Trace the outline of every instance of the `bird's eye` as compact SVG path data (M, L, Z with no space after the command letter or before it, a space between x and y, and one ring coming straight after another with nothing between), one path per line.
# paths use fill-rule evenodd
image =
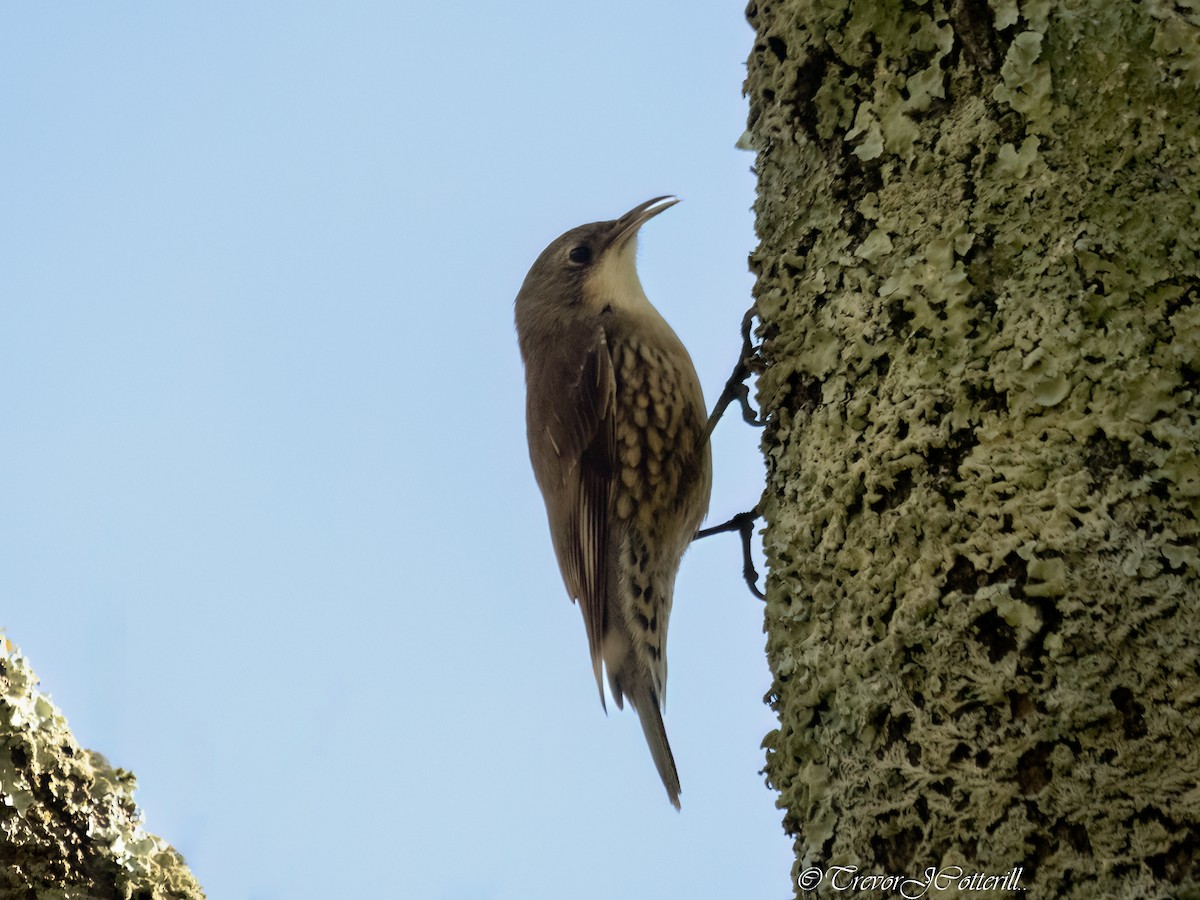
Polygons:
M582 265L588 264L592 258L592 253L591 248L585 245L580 245L571 249L568 255L569 260L574 263Z

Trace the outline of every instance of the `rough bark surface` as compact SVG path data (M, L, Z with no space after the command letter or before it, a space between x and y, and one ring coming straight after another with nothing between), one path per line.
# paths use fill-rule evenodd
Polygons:
M752 0L746 14L758 34L749 65L750 124L743 143L757 151L759 248L752 254L765 370L758 383L767 429L768 651L780 724L767 738L768 773L796 841L799 895L846 896L830 883L833 866L920 878L930 868L1001 874L1022 866L1020 885L1032 897L1174 897L1200 894L1200 254L1200 6L1181 2L960 0Z
M145 831L141 814L131 796L137 784L131 773L111 767L100 755L79 747L61 713L37 687L37 679L25 658L0 636L0 900L202 900L204 894L181 857L161 839Z

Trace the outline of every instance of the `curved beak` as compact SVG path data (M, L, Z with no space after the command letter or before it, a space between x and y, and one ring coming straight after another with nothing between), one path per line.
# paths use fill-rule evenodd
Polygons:
M615 221L611 235L607 243L607 247L619 247L635 235L642 225L663 211L680 202L679 198L668 195L654 198L635 207Z

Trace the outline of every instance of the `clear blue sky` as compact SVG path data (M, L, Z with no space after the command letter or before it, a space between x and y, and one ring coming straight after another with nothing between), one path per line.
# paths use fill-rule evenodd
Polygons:
M559 232L669 192L685 200L643 230L640 259L644 287L690 348L711 403L735 360L751 287L753 157L734 148L745 123L744 62L753 40L741 3L596 3L7 3L0 16L0 620L85 744L136 773L148 827L178 847L212 898L416 897L461 900L790 897L791 848L762 777L762 736L771 729L761 605L744 588L735 537L698 543L683 561L671 626L667 724L682 778L682 814L669 805L633 714L599 709L579 611L565 597L525 447L522 380L511 303L532 260ZM752 505L762 487L758 435L731 415L716 433L712 523Z

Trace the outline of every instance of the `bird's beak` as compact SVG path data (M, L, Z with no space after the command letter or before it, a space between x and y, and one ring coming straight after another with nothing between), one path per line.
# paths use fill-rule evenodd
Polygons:
M615 221L607 247L618 248L630 239L639 229L647 221L679 202L679 198L668 195L654 198L635 207Z

